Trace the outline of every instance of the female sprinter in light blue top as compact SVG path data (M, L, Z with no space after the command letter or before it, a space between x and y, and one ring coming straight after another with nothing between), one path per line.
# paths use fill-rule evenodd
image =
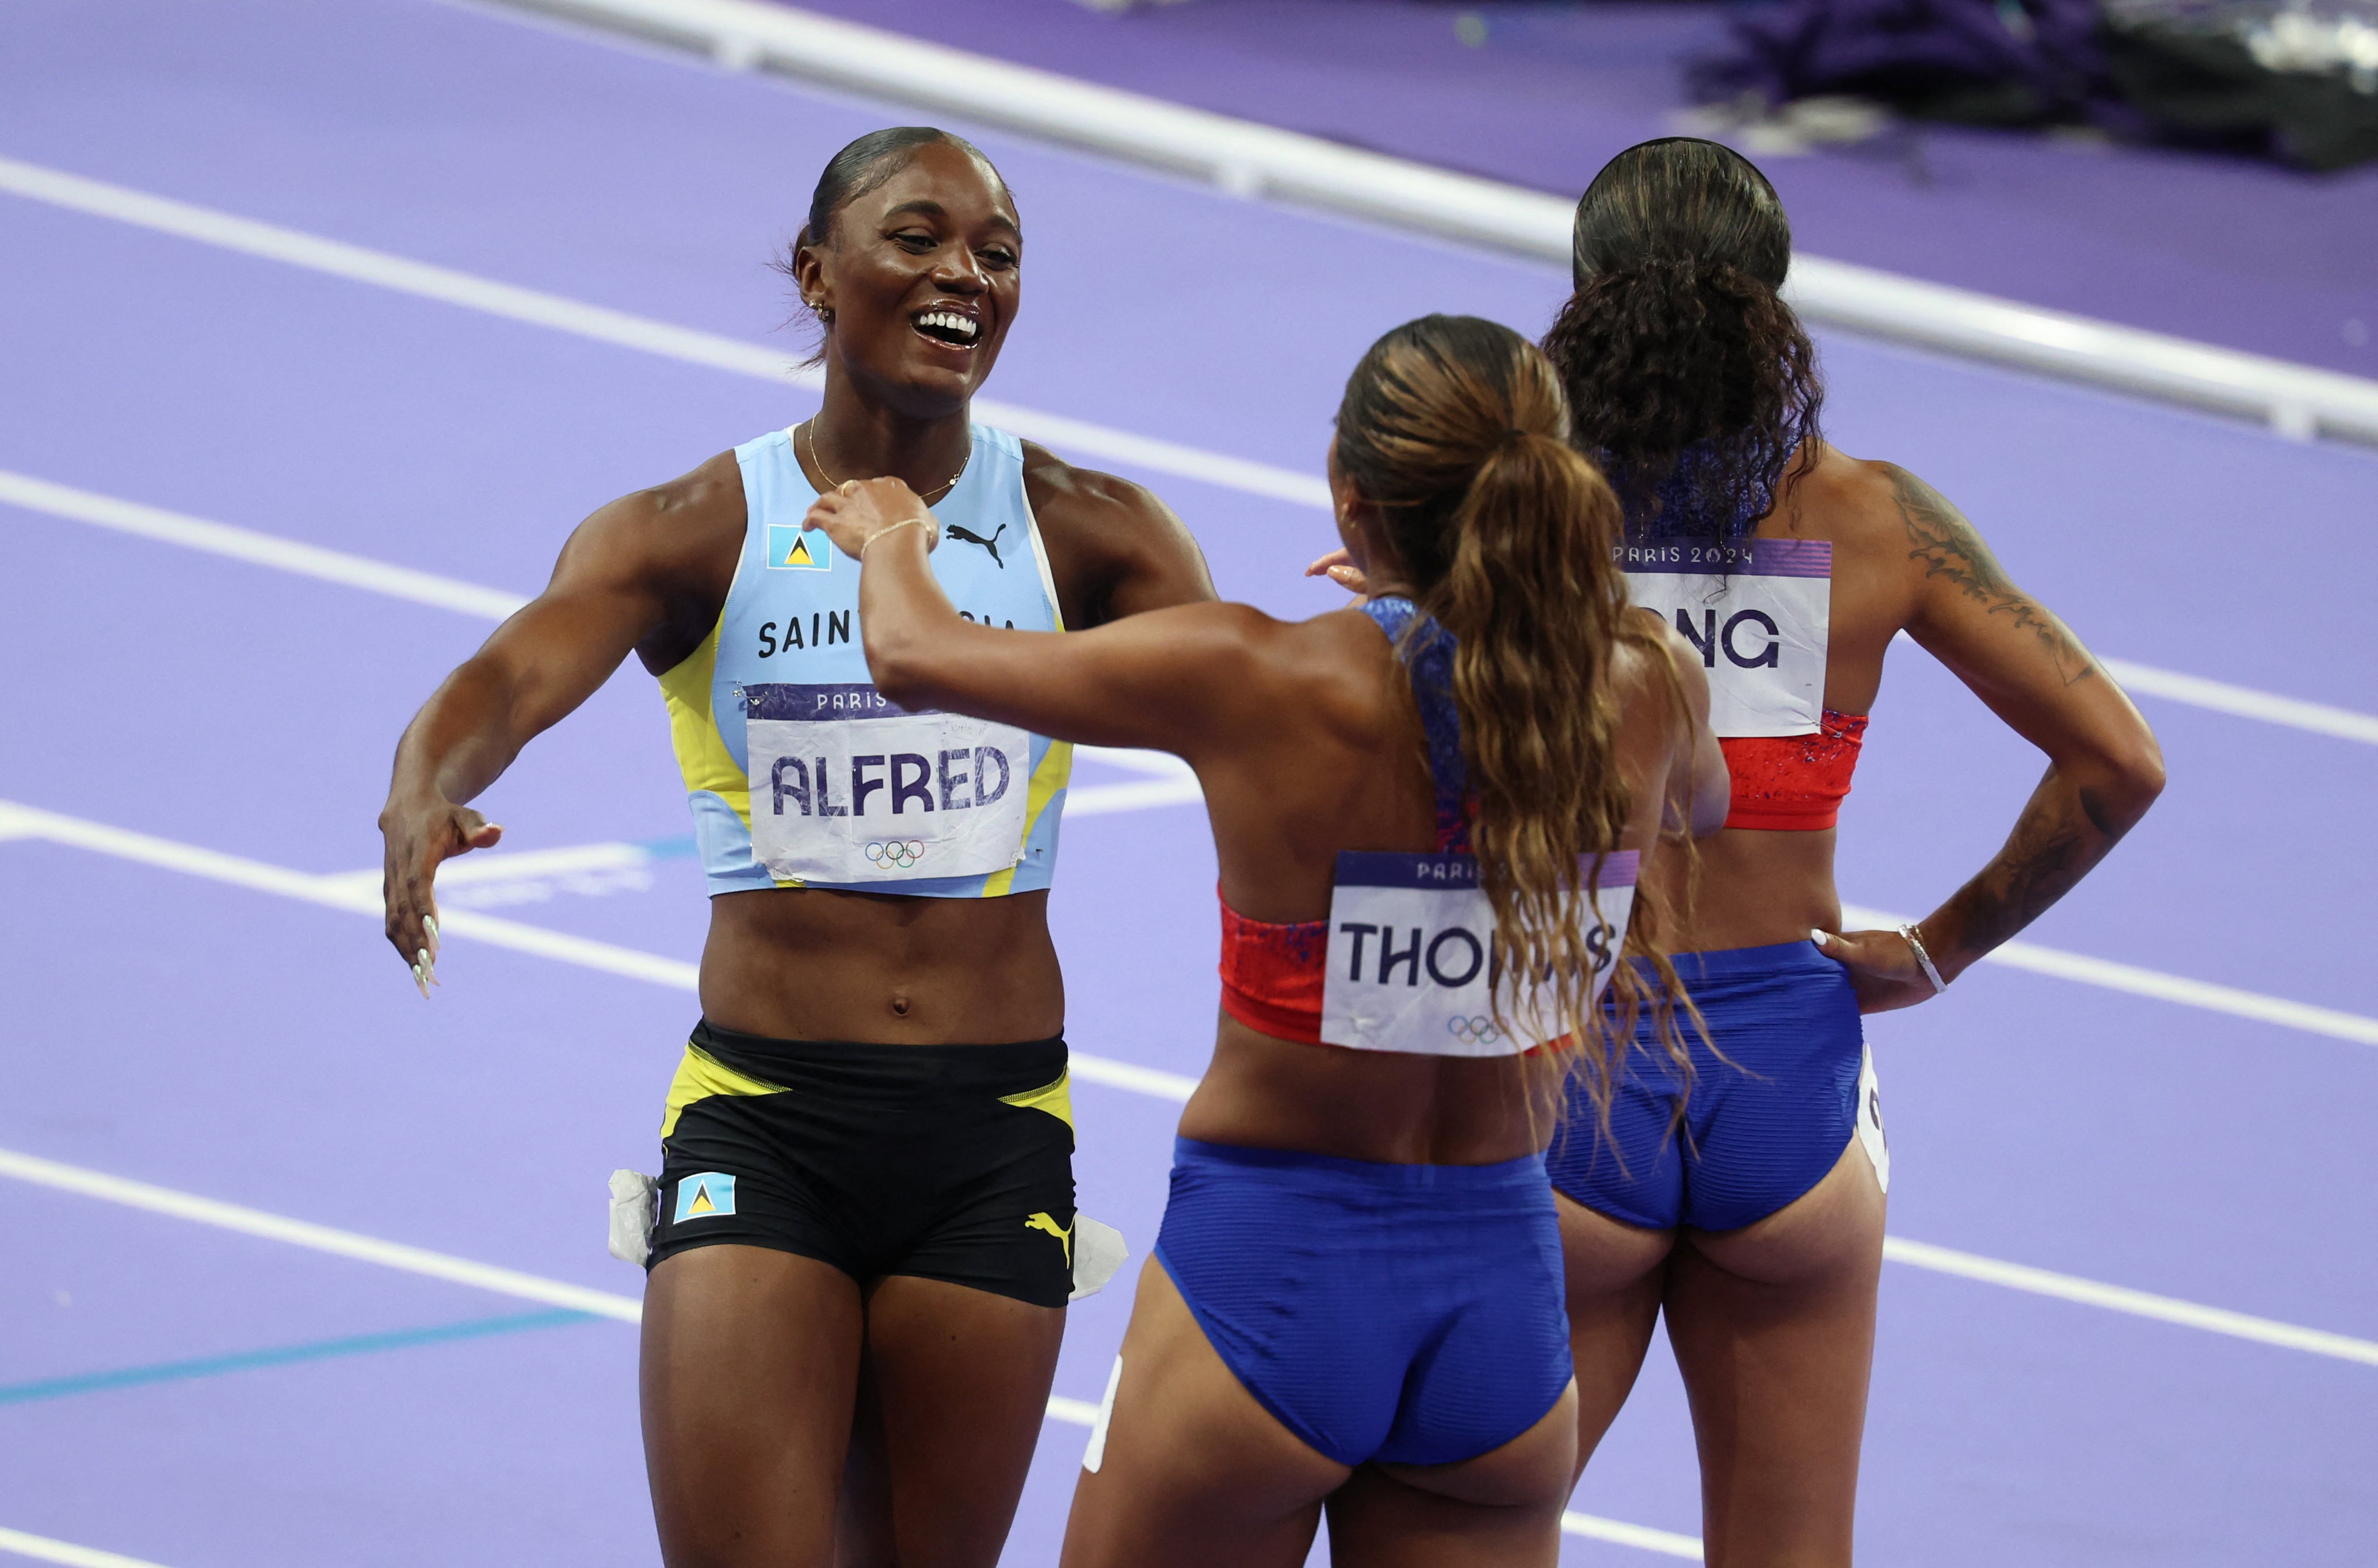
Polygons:
M1213 819L1224 915L1224 1006L1213 1063L1183 1115L1169 1207L1091 1444L1065 1542L1067 1568L1285 1568L1303 1562L1324 1506L1341 1564L1552 1564L1576 1438L1557 1223L1542 1161L1565 1068L1598 1084L1610 1069L1598 999L1615 971L1624 1013L1646 1004L1644 976L1615 960L1639 856L1656 850L1664 819L1723 808L1723 768L1702 718L1707 688L1675 636L1627 609L1613 556L1620 513L1592 467L1567 445L1564 401L1543 355L1505 327L1432 316L1381 339L1350 379L1329 461L1341 535L1376 595L1362 609L1283 624L1243 605L1183 606L1063 639L969 624L935 578L937 519L902 485L869 482L821 498L811 517L861 564L860 617L876 689L908 708L957 712L1063 738L1173 751L1196 769Z
M721 453L683 478L603 507L570 537L549 585L433 695L402 740L386 810L388 933L426 992L436 956L432 877L440 859L493 843L498 831L466 805L633 652L660 679L712 901L698 1023L664 1108L662 1176L643 1322L643 1403L647 1457L664 1561L705 1568L895 1562L925 1568L989 1568L997 1561L1043 1418L1072 1280L1074 1204L1062 983L1045 917L1070 748L1016 723L904 712L871 686L859 641L857 569L799 525L814 497L852 476L899 475L944 508L951 541L932 565L949 597L984 623L1053 632L1212 596L1202 561L1178 521L1138 486L1077 469L967 416L1018 308L1024 235L1010 193L979 151L938 131L907 127L860 138L821 177L791 269L824 335L825 399L815 419Z

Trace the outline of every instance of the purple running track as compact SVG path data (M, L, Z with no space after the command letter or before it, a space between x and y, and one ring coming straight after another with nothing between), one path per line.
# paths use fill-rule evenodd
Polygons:
M599 1191L613 1167L651 1167L659 1100L693 1009L688 993L457 939L425 1007L366 917L43 841L1 841L0 1147L630 1296L637 1276L600 1251ZM166 1564L651 1562L626 1325L607 1320L483 1330L539 1305L11 1181L19 1263L0 1285L0 1525ZM30 0L0 54L0 154L685 325L764 341L785 304L764 264L830 150L893 112L426 0L245 0L198 12L152 0ZM0 196L1 352L18 394L0 429L0 468L518 592L534 589L575 517L811 407L804 394ZM2028 974L1984 969L1947 1002L1873 1026L1896 1146L1896 1234L2332 1332L2378 1337L2367 1252L2336 1244L2378 1224L2364 1130L2378 1108L2370 1047ZM2377 1369L1897 1266L1888 1271L1860 1527L1876 1562L2350 1562L2377 1521L2359 1477ZM1 506L2 799L310 873L365 870L392 737L413 706L486 629L469 617ZM1841 443L1909 463L1966 505L2014 570L2108 653L2372 712L2378 651L2350 557L2378 457L1846 339L1826 343ZM1376 332L1425 308L1472 309L1536 330L1560 296L1556 272L1257 205L985 134L1021 197L1033 247L1027 312L991 390L1005 401L1314 472L1343 373ZM2328 804L2369 792L2378 754L2364 745L2149 700L2173 764L2167 802L2106 869L2033 933L2044 944L2370 1015L2378 993L2353 938L2373 835ZM1183 806L1075 820L1054 906L1078 1048L1183 1074L1202 1066L1214 1014L1212 864L1200 815ZM1844 836L1844 889L1862 904L1920 911L1989 853L2038 764L1924 659L1894 658ZM679 838L686 831L656 696L631 667L490 792L511 850ZM1184 514L1230 592L1291 615L1332 603L1293 573L1327 538L1318 511L1138 472ZM1668 1531L1698 1531L1691 1442L1675 1378L1659 1350L1575 1506ZM1171 1103L1086 1083L1080 1092L1084 1203L1147 1249L1161 1205ZM690 961L703 914L691 862L657 859L644 886L490 909L527 923ZM1006 1561L1052 1562L1082 1431L1050 1423ZM466 1336L32 1398L30 1384L412 1333ZM1095 1400L1128 1308L1119 1287L1075 1311L1056 1391ZM1642 1557L1572 1539L1569 1562Z

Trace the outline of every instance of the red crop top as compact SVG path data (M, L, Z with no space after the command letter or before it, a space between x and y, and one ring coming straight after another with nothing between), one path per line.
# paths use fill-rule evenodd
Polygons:
M1219 967L1222 1010L1228 1016L1262 1034L1319 1045L1329 928L1327 919L1291 923L1271 923L1247 919L1220 900L1222 940Z
M1730 829L1818 831L1835 827L1841 802L1849 792L1869 715L1847 715L1826 708L1818 733L1785 736L1742 736L1720 740L1731 772L1731 805L1725 826Z

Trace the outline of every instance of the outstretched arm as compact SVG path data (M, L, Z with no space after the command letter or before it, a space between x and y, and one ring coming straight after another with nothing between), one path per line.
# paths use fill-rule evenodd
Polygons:
M1880 464L1912 569L1921 574L1916 613L1905 628L2013 729L2047 754L2049 765L2003 846L1980 871L1916 928L1918 938L1947 981L2027 927L2092 869L2144 815L2164 787L2164 765L2155 736L2135 707L2060 619L2014 585L1970 522L1935 489L1904 470ZM1934 994L1909 944L1895 933L1861 932L1827 940L1825 950L1853 967L1867 1011L1910 1005Z
M595 512L573 533L544 592L503 623L474 655L450 674L411 722L398 746L388 801L383 808L385 931L426 996L438 948L434 894L435 869L445 859L495 844L503 831L467 805L503 773L527 741L582 703L640 643L651 652L668 640L672 618L698 618L703 576L718 577L709 608L714 618L731 570L742 521L740 484L730 455L670 485L625 497Z
M1210 735L1219 708L1243 690L1253 663L1247 633L1266 618L1243 606L1203 602L1140 612L1083 632L1058 634L994 629L960 617L934 578L928 558L939 533L929 509L896 478L854 483L816 501L806 521L863 564L859 600L864 648L877 691L909 709L945 708L1020 725L1048 736L1091 744L1156 748L1191 756Z

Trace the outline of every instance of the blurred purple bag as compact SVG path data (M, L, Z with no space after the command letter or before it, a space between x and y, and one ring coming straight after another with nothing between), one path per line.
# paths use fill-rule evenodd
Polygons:
M2024 125L2079 117L2106 89L2106 67L2096 40L2100 13L2095 0L1779 0L1744 12L1732 25L1736 52L1695 66L1694 95L1707 102L1756 94L1772 105L1820 94L1869 98L1918 116L1989 125Z

